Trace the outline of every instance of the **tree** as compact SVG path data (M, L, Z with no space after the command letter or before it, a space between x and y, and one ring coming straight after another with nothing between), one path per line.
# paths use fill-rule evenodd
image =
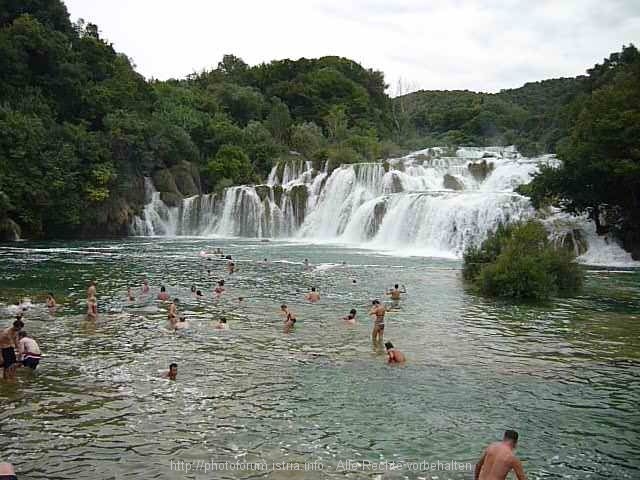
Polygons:
M246 153L239 147L231 145L224 145L219 150L215 157L209 161L206 168L206 172L209 182L215 189L219 189L223 184L227 185L226 179L230 180L233 184L242 184L251 183L254 179L254 175L253 168Z

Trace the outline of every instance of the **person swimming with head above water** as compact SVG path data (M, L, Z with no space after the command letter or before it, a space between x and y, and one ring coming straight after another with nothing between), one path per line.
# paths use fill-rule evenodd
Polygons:
M213 328L223 330L229 329L229 326L225 317L221 317L215 327Z
M177 378L178 371L178 367L177 363L171 363L169 367L169 370L164 372L162 375L163 378L166 378L172 380L176 380Z
M320 300L320 296L319 292L316 291L316 287L311 287L311 291L306 295L305 299L312 303L318 302Z
M160 291L157 297L158 300L162 301L166 301L170 299L170 297L166 290L165 286L161 286L160 289Z
M196 298L204 297L203 296L203 294L201 290L197 290L196 293Z
M474 480L505 480L512 469L514 471L518 480L526 480L526 476L521 462L515 455L518 439L518 433L513 430L505 430L502 442L495 442L489 445L484 452L475 467L474 476Z
M308 259L306 257L304 260L304 270L307 271L311 269L311 266Z
M190 289L191 294L195 297L196 295L197 289L195 285L192 285Z
M127 295L129 303L135 301L135 296L134 298L133 293L131 287L128 287Z
M55 309L57 305L54 297L52 293L50 291L47 296L46 303L47 307L50 309Z
M176 330L185 329L189 328L189 324L187 321L186 317L182 315L180 315L177 320L174 326L175 331Z
M289 333L293 328L297 320L295 314L290 310L286 304L281 304L281 313L284 317L284 332Z
M224 284L225 286L225 281L222 279L218 281L218 284L214 290L214 294L218 297L220 297L226 290Z
M343 319L344 321L349 324L355 324L356 322L356 316L357 312L356 309L351 309L348 315L349 316L343 317Z
M385 342L385 346L387 354L387 363L403 363L407 360L403 353L396 349L391 342Z
M141 289L141 293L144 295L148 294L150 290L149 286L148 281L147 279L144 279L143 282Z

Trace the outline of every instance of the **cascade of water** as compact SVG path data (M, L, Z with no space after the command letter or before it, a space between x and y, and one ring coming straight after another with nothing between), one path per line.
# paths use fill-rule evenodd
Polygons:
M131 226L134 235L182 235L272 237L298 237L367 245L382 249L410 248L414 251L434 252L440 255L459 256L467 246L479 244L496 225L529 218L535 213L527 198L513 192L517 187L528 182L541 165L558 163L554 156L548 155L537 158L523 158L514 147L465 147L455 150L434 147L383 162L344 165L329 172L327 163L321 171L316 171L311 163L295 157L273 167L266 185L229 187L220 195L212 194L186 198L180 208L167 208L148 178L145 182L148 202L141 217L136 217ZM558 242L568 242L580 235L567 236L566 232L557 234ZM585 234L584 244L596 241Z

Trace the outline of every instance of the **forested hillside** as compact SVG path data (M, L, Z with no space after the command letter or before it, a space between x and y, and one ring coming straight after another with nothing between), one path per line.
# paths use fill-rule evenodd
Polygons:
M588 76L540 81L495 94L454 91L416 92L390 100L382 71L367 69L349 59L337 57L276 61L251 67L234 55L225 55L215 69L168 81L145 81L125 54L116 52L94 23L72 22L61 0L7 0L0 5L0 239L114 236L126 235L132 216L140 212L145 201L144 177L151 177L166 204L178 205L185 196L220 190L230 185L264 181L274 163L293 154L333 168L343 163L375 160L409 149L437 145L516 144L524 154L558 152L567 165L562 171L545 172L527 192L538 202L557 202L572 211L590 211L599 222L599 212L606 211L612 228L599 227L619 233L630 250L640 243L635 227L638 222L638 85L637 50L631 45L590 70Z
M389 110L383 75L342 57L277 61L252 67L232 55L225 56L216 69L177 81L148 82L133 69L132 62L101 37L98 27L91 23L71 23L65 7L59 0L7 1L0 9L0 237L51 237L124 235L132 217L144 204L143 178L150 175L167 203L178 203L184 196L264 179L276 160L293 149L313 158L341 163L376 159L396 147L379 141L390 136Z

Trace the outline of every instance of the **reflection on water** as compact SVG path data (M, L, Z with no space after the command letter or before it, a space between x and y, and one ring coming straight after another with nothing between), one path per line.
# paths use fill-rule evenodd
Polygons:
M590 271L584 295L576 299L560 300L545 306L516 306L477 298L464 291L457 262L422 258L397 258L335 247L256 242L146 239L120 242L48 243L0 247L0 300L6 304L26 294L41 304L47 292L52 290L62 305L53 317L39 305L27 314L27 330L38 340L46 356L33 376L20 371L17 384L0 384L3 459L15 463L23 479L157 478L372 478L373 472L337 472L338 460L475 462L483 447L509 427L518 429L521 437L519 452L530 478L640 478L638 402L640 398L640 272ZM386 320L385 336L410 358L404 367L390 368L370 344L371 323L365 314L372 298L378 298L394 283L404 283L410 292ZM170 461L323 462L322 472L279 472L231 471L212 473L171 471ZM138 288L146 276L155 295L161 283L179 300L192 328L174 335L166 330L166 307L136 294L136 302L127 302L127 286ZM95 323L84 320L86 282L97 280L100 320ZM219 246L234 257L239 270L231 277L224 272L225 261L198 257L198 251ZM387 471L383 478L470 478L470 473ZM279 304L288 303L299 318L293 334L283 335ZM174 361L180 365L177 383L160 379L158 373ZM302 299L311 286L318 286L323 299L317 305L306 304ZM226 278L227 293L216 302L211 294L218 278ZM340 320L352 308L358 309L358 325L348 327ZM207 294L204 300L192 298L188 288L194 283ZM212 328L222 315L229 319L229 332ZM309 258L315 270L303 272L302 259Z

